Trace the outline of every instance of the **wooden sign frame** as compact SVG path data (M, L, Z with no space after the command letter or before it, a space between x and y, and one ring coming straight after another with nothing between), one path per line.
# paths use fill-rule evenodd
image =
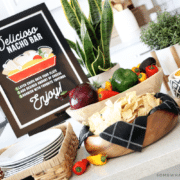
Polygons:
M89 82L87 77L84 73L77 60L71 50L66 40L63 36L61 32L53 18L51 14L44 3L39 5L29 9L11 17L0 22L0 37L6 36L5 31L6 28L8 32L12 31L13 35L16 30L17 25L22 27L23 31L25 27L25 24L29 27L30 21L28 24L29 19L37 17L43 19L42 26L42 30L39 26L37 29L43 33L47 29L47 36L52 38L45 41L43 41L48 43L53 38L53 42L57 43L56 47L52 42L51 45L55 47L53 48L57 54L56 59L56 65L54 66L65 71L65 78L56 82L64 88L63 90L70 90L75 87L75 86L84 82ZM7 90L7 84L2 84L3 80L7 82L11 85L9 80L5 80L4 75L0 75L0 104L3 110L17 137L21 136L28 133L32 134L43 129L48 128L44 125L52 126L63 121L69 117L64 110L70 106L67 98L63 103L56 96L56 102L53 98L51 105L44 106L41 110L44 108L43 114L41 113L31 120L22 124L22 118L20 119L21 114L23 114L22 117L29 118L29 116L36 116L38 113L37 108L29 113L28 109L33 103L29 103L29 99L25 104L25 94L15 95L12 98L11 91L14 93L15 89L9 88L13 90ZM18 86L17 91L18 93L22 93L21 92L19 87L24 86L24 91L26 91L27 79L24 79L20 86ZM27 112L23 110L18 109L19 117L17 114L17 108L15 104L16 100L17 100L18 106L24 108L24 106L27 106ZM5 61L8 57L3 56L2 45L1 43L0 48L0 54L1 60ZM38 79L45 72L50 74L50 70L48 69L38 72ZM48 91L46 89L31 93L33 97L34 93L44 93L48 94ZM17 55L9 49L9 53L11 53L11 58ZM55 81L53 78L52 83L55 88ZM32 28L36 26L32 22ZM34 80L34 85L38 84ZM31 49L35 46L31 45ZM43 39L47 38L44 35ZM36 44L35 50L38 46ZM55 108L54 103L57 104ZM52 77L48 78L52 80ZM22 106L19 102L22 102ZM48 112L46 109L48 106ZM18 52L18 49L15 50ZM3 31L3 35L1 33ZM15 82L11 82L12 84ZM58 103L60 104L58 107ZM23 98L20 100L18 99ZM37 74L34 75L37 76Z

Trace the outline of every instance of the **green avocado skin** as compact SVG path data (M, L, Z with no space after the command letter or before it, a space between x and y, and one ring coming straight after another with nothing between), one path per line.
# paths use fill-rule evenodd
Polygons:
M125 91L130 88L137 84L138 82L138 76L130 69L126 69L120 68L116 70L113 74L111 82L113 90L114 91L121 92Z

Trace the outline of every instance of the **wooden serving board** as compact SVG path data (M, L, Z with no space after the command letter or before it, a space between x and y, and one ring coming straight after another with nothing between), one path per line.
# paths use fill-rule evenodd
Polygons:
M174 113L162 110L159 110L154 113L149 116L148 116L146 133L144 138L143 147L145 147L153 143L162 138L162 137L166 135L175 127L178 122L178 115L174 114ZM85 147L88 153L92 155L101 154L106 154L108 158L112 158L120 156L134 152L133 150L114 144L103 139L99 136L95 135L93 136L89 136L85 141Z

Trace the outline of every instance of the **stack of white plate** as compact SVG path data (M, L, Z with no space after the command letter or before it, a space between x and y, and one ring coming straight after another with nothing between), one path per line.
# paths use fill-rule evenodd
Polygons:
M0 166L4 173L6 178L12 175L29 168L49 159L53 157L58 154L59 151L64 138L62 131L59 129L50 129L32 136L27 139L20 142L9 148L4 152L0 155Z

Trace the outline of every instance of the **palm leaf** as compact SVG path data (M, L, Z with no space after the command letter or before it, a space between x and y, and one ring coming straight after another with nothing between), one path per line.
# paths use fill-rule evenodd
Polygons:
M91 21L93 25L95 25L99 23L101 19L101 12L97 3L96 0L88 0L89 4L90 12Z
M110 43L111 34L113 26L113 14L111 5L109 1L110 0L105 0L105 1L102 12L101 27L100 26L101 32L101 37L102 43L102 47L105 58L105 69L109 68L111 66L110 55L109 49Z
M62 7L65 15L70 25L74 30L75 28L75 30L79 37L80 37L80 23L76 14L74 10L70 4L67 0L61 0Z

